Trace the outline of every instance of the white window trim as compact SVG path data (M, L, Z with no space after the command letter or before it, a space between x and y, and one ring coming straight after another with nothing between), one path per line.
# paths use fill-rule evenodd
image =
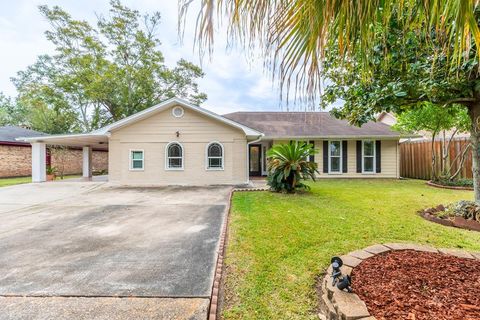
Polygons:
M143 149L130 149L129 152L129 170L132 171L144 171L145 165L145 153ZM133 168L133 158L132 156L133 152L142 152L142 168ZM140 159L135 159L138 160Z
M184 113L184 109L180 106L175 106L174 108L173 106L171 113L172 111L172 114L175 118L179 118L183 117ZM176 115L175 112L175 110L181 110L181 114L180 115Z
M183 146L180 142L176 141L172 141L167 144L165 148L165 170L170 171L182 171L184 170L184 166L185 150ZM182 162L182 166L178 168L170 168L168 165L169 161L167 160L169 159L168 154L168 149L171 144L177 144L181 147L182 153L182 158L181 156Z
M224 154L225 150L223 144L217 141L211 141L206 145L205 152L205 170L210 171L223 171L224 169ZM209 161L208 150L210 145L212 145L213 144L217 144L221 147L222 155L221 157L222 165L221 167L217 167L209 168ZM221 158L219 157L210 157L213 158Z
M362 140L362 150L361 154L362 168L362 174L366 174L367 175L372 174L376 174L376 141L374 140ZM365 148L364 147L364 143L366 142L369 141L373 142L373 166L373 171L365 171L365 160L364 162L365 157L364 152ZM372 157L372 156L366 156L368 157Z
M342 140L328 140L328 174L336 175L337 174L343 174L343 144ZM339 160L340 158L339 165L339 171L332 171L331 168L332 168L331 161L332 156L331 155L331 150L330 145L331 147L331 142L340 142L340 151Z

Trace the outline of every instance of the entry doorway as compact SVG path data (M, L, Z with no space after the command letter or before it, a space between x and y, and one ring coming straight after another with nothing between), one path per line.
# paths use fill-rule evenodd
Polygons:
M249 176L261 176L262 170L261 159L262 145L260 144L253 144L249 145Z

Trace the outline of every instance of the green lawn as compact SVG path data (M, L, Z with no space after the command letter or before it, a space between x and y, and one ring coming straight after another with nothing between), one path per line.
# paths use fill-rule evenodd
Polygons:
M30 183L31 181L31 177L16 177L14 178L0 178L0 187L8 186L13 185L25 183Z
M326 269L332 256L339 255L377 243L394 242L413 242L430 244L437 247L454 247L480 251L480 233L446 227L426 221L415 214L421 208L473 197L473 192L438 189L425 186L424 181L408 180L322 180L312 184L311 194L288 195L265 192L238 192L234 194L226 258L227 267L225 295L226 301L223 312L225 319L315 319L316 299L315 287L316 277Z
M20 184L29 183L31 182L31 177L17 177L13 178L0 178L0 187L2 187ZM74 178L78 178L82 176L80 175L67 175L69 176L65 176L64 179ZM57 178L57 180L60 180L60 178Z

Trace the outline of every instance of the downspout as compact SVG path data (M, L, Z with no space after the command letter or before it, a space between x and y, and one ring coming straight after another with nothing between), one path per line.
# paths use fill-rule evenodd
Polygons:
M247 142L246 149L246 183L247 185L250 181L249 176L249 168L250 170L249 161L249 148L250 144L256 143L261 141L264 136L264 134L260 134L257 139L249 142Z

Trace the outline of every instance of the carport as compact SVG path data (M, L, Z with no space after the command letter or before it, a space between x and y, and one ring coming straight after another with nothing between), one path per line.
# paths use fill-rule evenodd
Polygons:
M56 135L33 137L25 137L17 138L17 140L30 143L32 147L32 182L46 182L46 151L47 145L57 145L61 146L82 148L82 176L84 180L92 180L92 152L94 148L103 149L108 148L108 135L106 134L92 132L94 133L82 134Z

